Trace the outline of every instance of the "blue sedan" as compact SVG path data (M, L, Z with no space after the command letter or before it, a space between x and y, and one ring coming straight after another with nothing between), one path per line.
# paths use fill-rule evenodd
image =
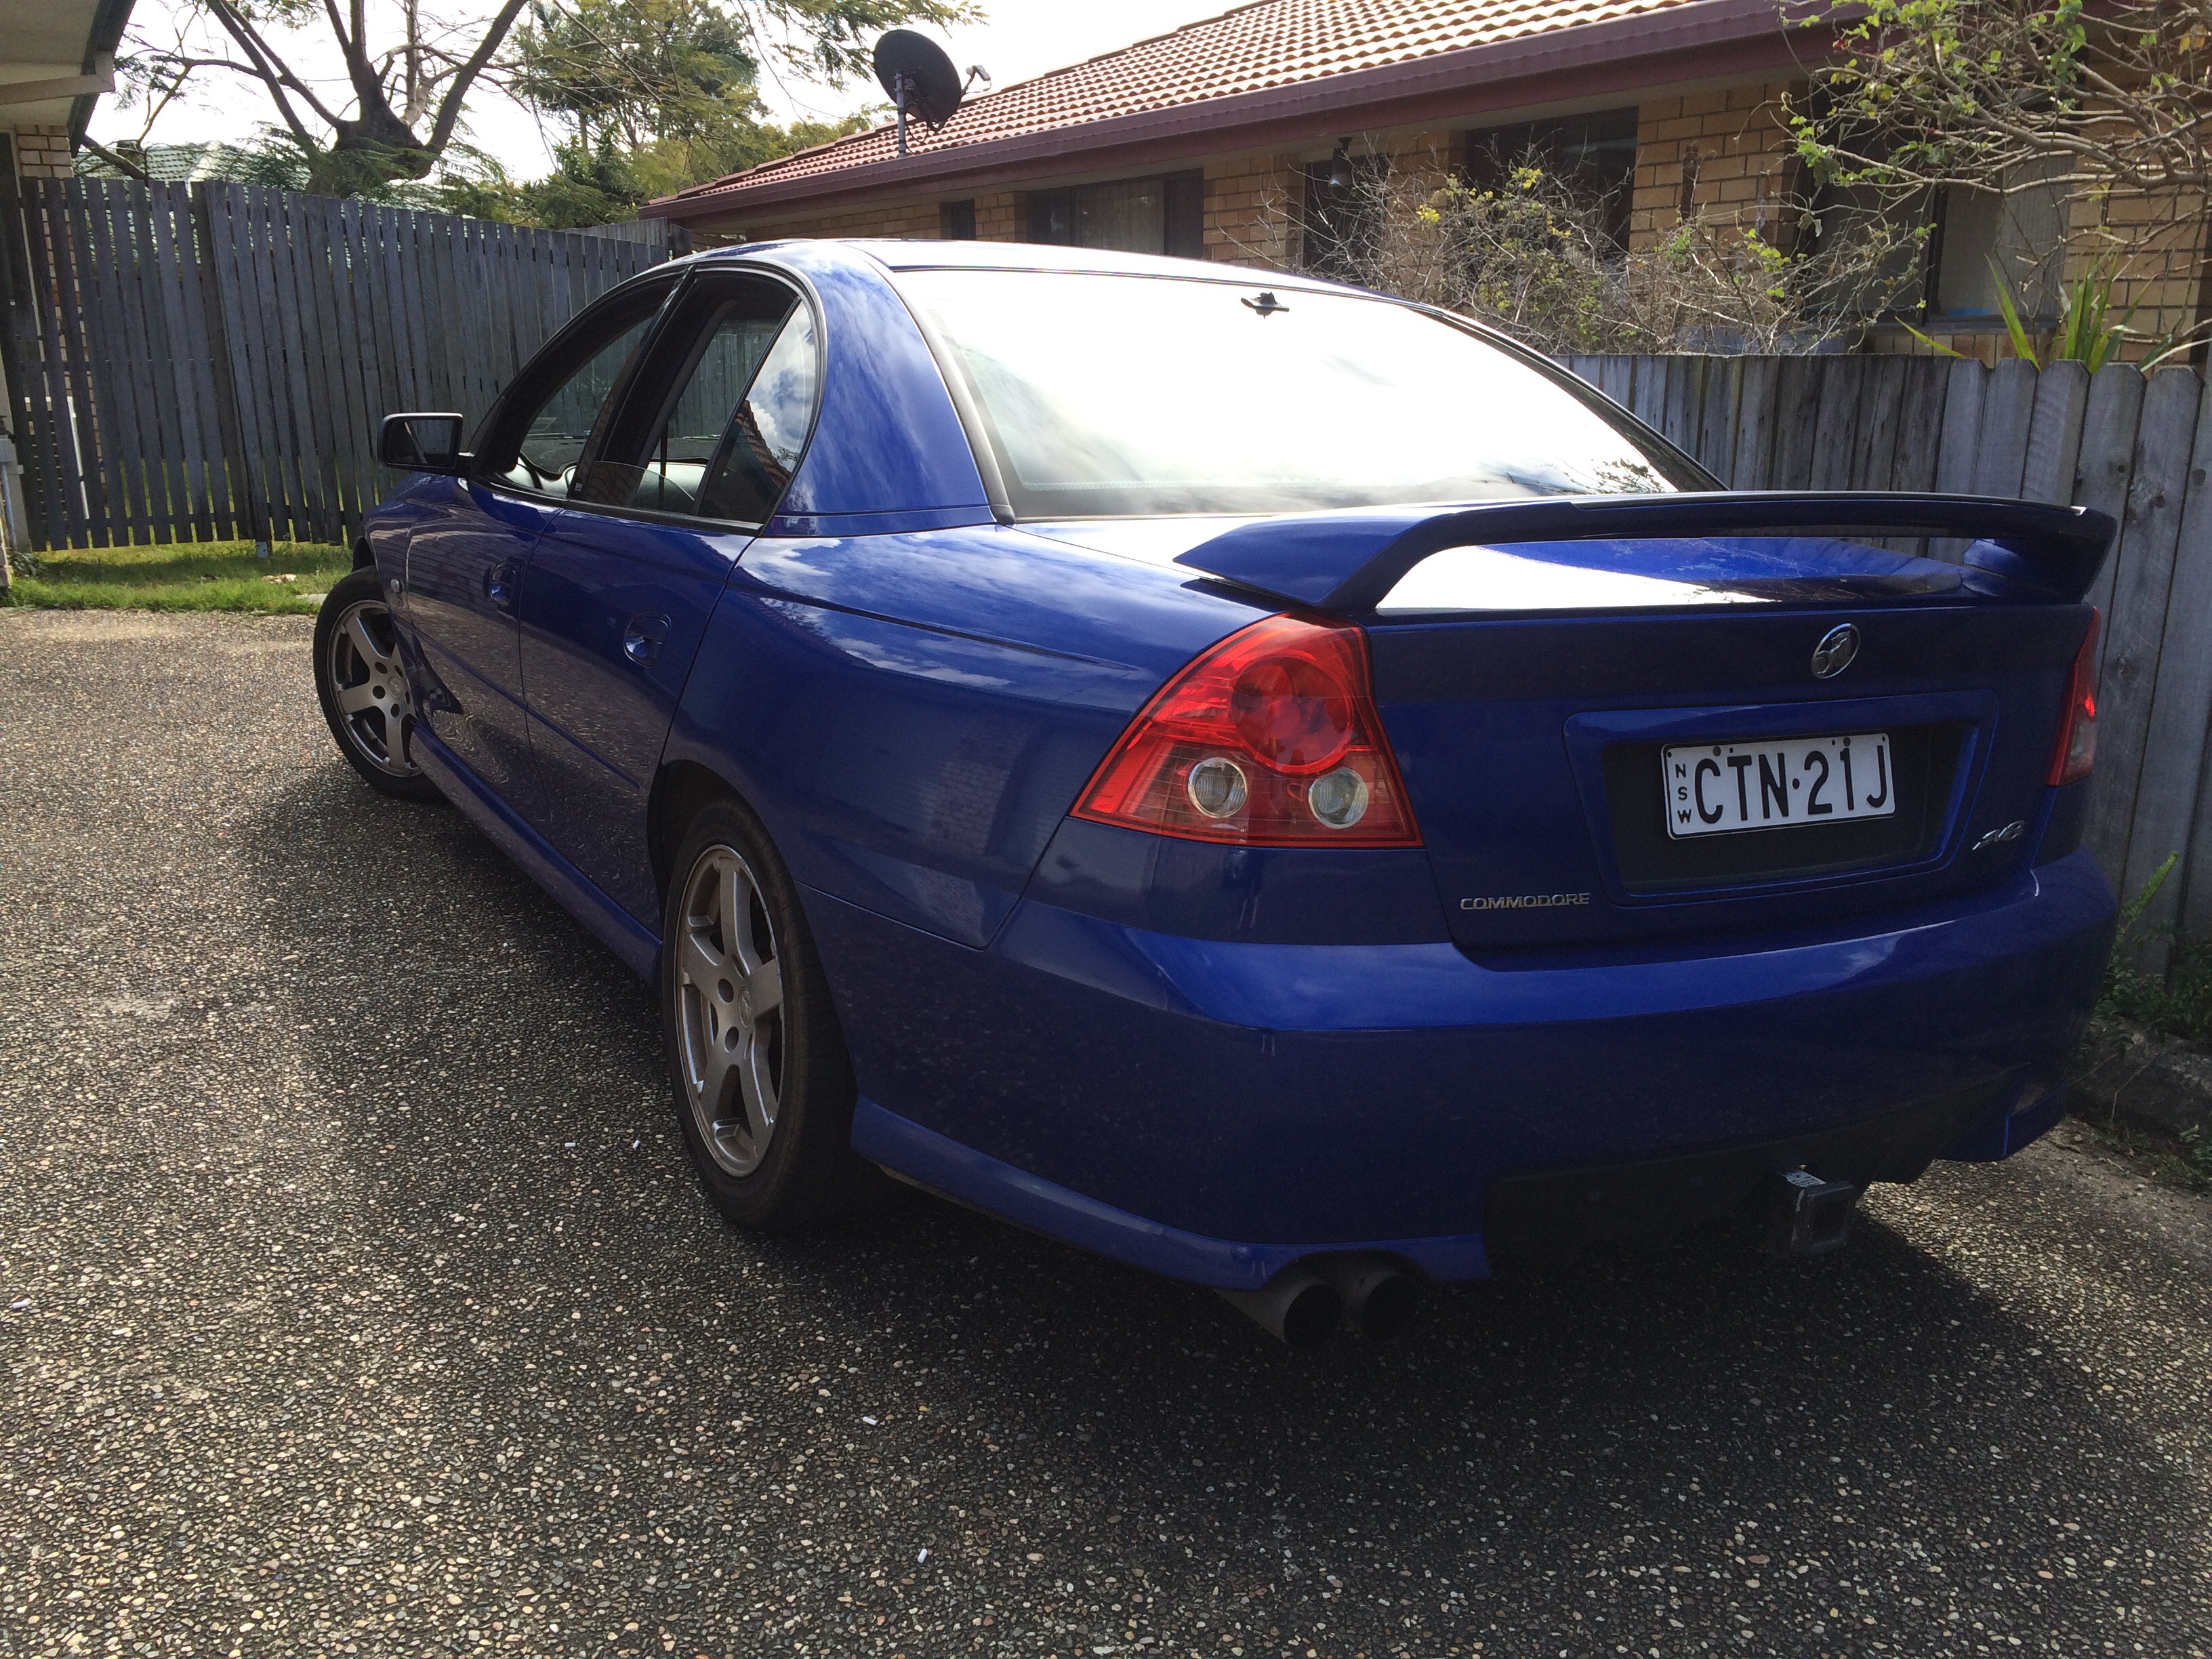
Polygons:
M2115 922L2112 891L2080 844L2094 739L2095 611L2084 602L2114 527L2086 510L1935 495L1738 494L1577 379L1465 319L1297 276L1060 247L805 241L726 250L654 269L592 303L527 364L467 440L458 414L390 416L382 453L411 476L374 514L317 628L317 684L339 748L374 789L453 803L659 994L679 1123L708 1194L733 1223L782 1231L854 1212L905 1182L1125 1261L1219 1290L1286 1340L1402 1325L1420 1287L1598 1245L1649 1249L1689 1226L1748 1216L1782 1251L1835 1248L1866 1185L2015 1152L2052 1124Z

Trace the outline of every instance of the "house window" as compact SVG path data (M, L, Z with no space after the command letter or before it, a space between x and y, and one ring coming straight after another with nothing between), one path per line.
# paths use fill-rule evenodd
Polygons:
M973 198L945 202L940 205L940 236L945 240L976 240L975 205Z
M1869 314L1972 329L1999 323L2001 283L2008 288L2023 323L2051 322L2059 316L2067 206L2063 186L2032 180L2006 194L1959 189L1917 191L1900 198L1870 186L1828 186L1818 196L1819 249L1832 251L1849 270L1854 257L1850 251L1880 240L1888 245L1887 256L1851 280L1854 293L1838 292L1835 301Z
M1331 279L1355 283L1367 278L1382 223L1387 161L1379 157L1358 157L1314 163L1305 168L1300 260L1303 269ZM1350 174L1332 184L1331 173Z
M1526 165L1538 166L1566 185L1576 198L1600 210L1607 234L1617 248L1626 247L1636 164L1638 111L1633 106L1472 131L1465 138L1468 181L1480 190L1498 190L1508 185L1513 170Z
M2015 186L2008 194L1953 189L1942 191L1936 210L1935 240L1929 262L1934 279L1929 315L1945 318L1997 318L2000 314L1999 295L2008 287L2021 319L2055 320L2059 315L2063 272L2067 204L2063 187L2034 176L2015 174ZM2045 170L2045 175L2063 170L2063 162L2052 162Z
M1194 258L1203 256L1203 178L1193 172L1030 192L1027 200L1027 240L1034 242Z

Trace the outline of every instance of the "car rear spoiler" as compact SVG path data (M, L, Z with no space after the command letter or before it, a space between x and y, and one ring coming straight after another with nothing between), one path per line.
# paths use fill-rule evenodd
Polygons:
M2118 527L2111 516L2092 509L2000 498L1877 492L1729 492L1550 497L1460 506L1352 509L1265 519L1227 532L1181 555L1176 562L1276 598L1330 613L1372 611L1405 574L1431 554L1454 547L1571 541L1787 534L1944 538L1970 541L1964 563L2038 597L2074 603L2085 596L2106 559Z

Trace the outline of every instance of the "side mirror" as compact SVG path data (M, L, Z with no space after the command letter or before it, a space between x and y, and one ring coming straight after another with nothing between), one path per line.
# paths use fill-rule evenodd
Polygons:
M381 424L378 450L379 458L384 465L399 471L456 476L464 474L470 458L461 448L465 416L456 412L416 412L387 415Z

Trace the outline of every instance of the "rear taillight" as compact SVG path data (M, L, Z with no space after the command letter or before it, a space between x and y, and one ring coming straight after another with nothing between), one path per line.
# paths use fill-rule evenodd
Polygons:
M2087 777L2093 769L2096 746L2096 702L2098 653L2101 618L2094 609L2089 627L2071 670L2066 704L2055 744L2048 779L2051 786L2069 784Z
M1118 740L1079 798L1077 817L1181 837L1247 845L1417 847L1419 837L1372 699L1364 635L1356 628L1278 615L1251 625L1210 648L1153 697Z

